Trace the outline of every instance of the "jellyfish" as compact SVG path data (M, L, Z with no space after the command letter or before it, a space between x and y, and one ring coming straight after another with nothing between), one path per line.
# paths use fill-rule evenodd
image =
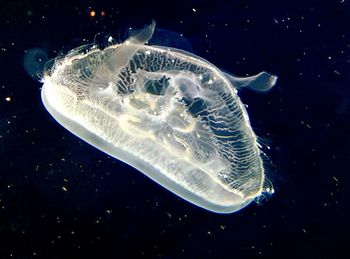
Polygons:
M77 136L107 154L130 165L173 193L187 201L207 210L218 213L233 213L245 207L265 192L272 192L272 187L265 174L261 150L256 136L251 127L247 112L238 95L238 89L248 87L258 91L268 91L276 82L277 77L264 71L252 77L241 78L225 73L206 60L189 52L172 47L147 44L150 40L155 29L155 22L135 32L122 43L111 45L103 49L90 44L72 50L65 56L56 60L55 64L44 75L41 95L44 106L57 122Z

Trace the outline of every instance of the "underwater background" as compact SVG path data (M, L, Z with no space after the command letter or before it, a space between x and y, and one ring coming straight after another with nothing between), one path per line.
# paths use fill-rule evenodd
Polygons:
M350 182L350 0L314 1L255 1L251 0L211 1L104 1L0 0L0 258L349 258L350 254ZM247 108L253 129L258 136L270 161L266 161L266 173L275 187L275 194L250 205L237 213L222 215L203 210L179 198L131 167L108 156L79 139L62 127L51 117L42 104L40 95L41 83L28 74L28 66L23 57L34 48L45 59L65 54L71 49L87 43L106 44L110 35L118 42L126 39L131 27L140 28L154 20L170 36L161 39L159 44L170 38L170 44L179 44L222 69L238 76L253 75L263 70L278 75L277 85L269 92L262 94L243 89L239 94Z

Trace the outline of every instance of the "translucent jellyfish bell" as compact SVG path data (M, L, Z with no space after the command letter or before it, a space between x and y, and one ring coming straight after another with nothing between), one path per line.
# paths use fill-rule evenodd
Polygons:
M57 60L50 72L44 79L42 98L45 107L60 124L79 137L97 148L137 169L162 186L188 201L210 211L221 213L230 213L239 210L247 205L271 186L267 181L256 136L251 127L247 113L235 89L246 86L261 91L269 90L276 82L276 77L266 72L247 78L239 78L224 73L206 60L182 50L168 47L146 45L155 30L155 22L143 29L136 32L123 43L110 46L104 49L91 48L89 51L73 50L64 58Z

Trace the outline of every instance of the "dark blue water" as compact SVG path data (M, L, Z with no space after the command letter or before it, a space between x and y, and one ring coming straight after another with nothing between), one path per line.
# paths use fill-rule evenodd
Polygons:
M350 121L350 4L346 1L202 1L170 2L161 1L120 3L116 1L14 1L0 2L0 258L142 258L345 258L350 256L349 220L350 172ZM112 35L118 40L123 40L130 26L137 28L149 23L154 18L160 28L183 34L195 53L223 69L237 75L252 75L263 70L279 75L278 85L266 95L243 90L240 96L247 105L254 131L272 148L265 150L272 162L268 165L268 174L277 191L268 201L260 205L254 204L237 213L229 215L214 214L194 206L180 199L128 166L108 157L77 138L56 123L43 107L40 97L40 83L32 79L26 72L23 65L25 50L39 48L51 58L83 44ZM96 16L90 16L92 9Z

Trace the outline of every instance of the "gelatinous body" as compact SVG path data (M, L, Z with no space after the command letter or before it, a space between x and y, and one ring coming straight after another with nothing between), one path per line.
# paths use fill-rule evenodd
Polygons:
M102 151L132 166L177 195L203 208L220 213L231 213L244 207L263 192L266 182L262 160L256 137L250 126L248 115L237 94L236 88L247 86L257 89L266 90L275 85L276 77L264 72L250 78L238 78L223 73L213 65L203 59L178 49L158 46L151 46L144 44L151 38L154 28L153 24L129 37L125 42L102 49L82 49L74 50L63 59L58 60L44 80L42 91L42 99L46 108L59 123L76 135Z

